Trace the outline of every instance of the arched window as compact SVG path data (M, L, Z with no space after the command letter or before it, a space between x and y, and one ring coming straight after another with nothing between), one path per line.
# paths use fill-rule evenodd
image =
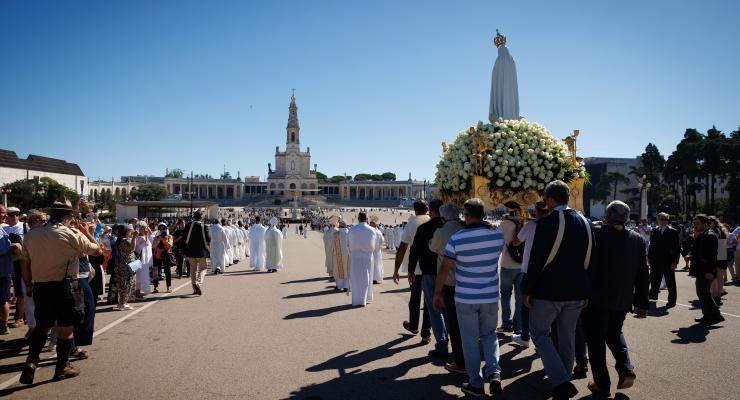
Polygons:
M315 189L316 187L317 186L313 183L312 182L309 186L310 189Z
M302 183L301 185L301 189L307 189L307 185L306 183Z
M270 185L270 189L274 189L275 187L275 183L271 183Z
M291 183L289 187L289 189L294 190L296 189L296 187L295 183Z
M279 183L278 186L279 189L284 189L284 185L283 183Z

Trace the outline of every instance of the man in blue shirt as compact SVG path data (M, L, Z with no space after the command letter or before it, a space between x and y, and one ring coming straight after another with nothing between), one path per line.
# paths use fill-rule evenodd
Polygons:
M0 335L6 335L10 333L8 325L9 313L10 313L9 302L11 295L11 290L13 271L13 266L11 250L11 243L8 236L3 229L0 229L0 306L2 306L2 310L0 314ZM7 210L4 205L0 204L0 221L4 220Z
M438 274L444 276L453 268L455 269L456 288L455 293L455 307L457 312L466 370L470 381L462 385L462 392L479 397L485 395L484 381L490 382L490 394L495 398L502 393L499 362L499 349L496 331L498 319L499 284L498 263L504 244L503 233L495 230L484 220L485 216L484 204L479 198L467 200L464 206L465 227L450 237L444 252L444 260ZM439 310L444 309L442 291L445 280L438 280L435 289L434 308ZM485 372L481 375L480 356L481 345L486 363Z

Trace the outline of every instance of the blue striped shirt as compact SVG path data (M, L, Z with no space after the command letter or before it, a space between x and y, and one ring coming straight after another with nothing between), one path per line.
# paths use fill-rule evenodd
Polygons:
M456 282L455 301L459 303L474 304L493 303L498 302L499 292L498 262L504 245L504 237L500 231L491 229L487 224L478 224L460 230L451 237L446 246L444 256L456 261L455 272Z

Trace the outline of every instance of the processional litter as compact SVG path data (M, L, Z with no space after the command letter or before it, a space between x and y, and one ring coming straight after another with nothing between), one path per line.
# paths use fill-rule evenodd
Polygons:
M560 141L541 125L528 121L519 114L518 86L515 61L506 47L506 37L497 32L494 43L498 51L492 74L489 114L489 123L480 122L459 133L453 144L442 143L442 157L437 166L436 179L441 199L461 205L469 198L477 197L485 202L487 210L503 207L504 203L513 201L526 208L541 200L541 194L546 184L556 179L567 181L571 190L570 207L583 212L583 191L585 172L582 158L577 156L578 129Z

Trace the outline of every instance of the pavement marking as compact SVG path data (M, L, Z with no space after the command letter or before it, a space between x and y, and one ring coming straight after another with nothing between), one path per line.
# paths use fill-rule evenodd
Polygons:
M740 315L737 315L720 311L722 315L730 316L731 317L740 318ZM674 303L677 305L685 307L689 309L692 309L693 307L689 305L687 305L680 303ZM657 299L658 302L666 303L669 301Z
M186 286L191 285L190 280L173 289L172 293L165 293L162 295L156 297L156 300L149 302L141 307L137 308L118 319L110 323L104 327L94 332L93 337L96 337L111 329L126 320L159 302L161 299L169 297L179 290ZM0 384L0 390L4 390L18 382L21 374L20 373ZM49 360L41 360L38 366L45 366L44 362Z

